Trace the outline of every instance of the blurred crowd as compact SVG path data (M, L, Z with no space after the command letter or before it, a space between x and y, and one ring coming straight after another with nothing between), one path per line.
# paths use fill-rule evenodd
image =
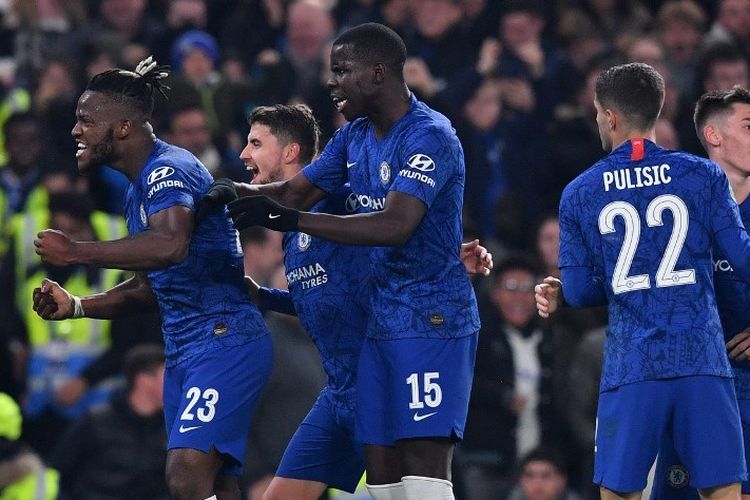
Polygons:
M58 483L61 499L168 498L163 480L165 431L161 413L162 343L158 316L143 314L117 320L41 321L31 310L31 291L47 276L77 295L85 295L109 288L125 277L121 271L43 266L32 249L38 230L57 227L77 239L111 239L125 235L122 201L128 180L108 168L87 177L77 176L72 130L77 99L91 76L111 67L130 67L149 54L171 67L169 100L158 102L153 121L157 136L193 152L215 176L247 181L251 178L238 157L247 137L249 111L261 104L304 102L312 107L326 140L343 121L332 104L326 87L330 43L344 29L369 20L387 24L403 36L410 54L405 67L406 82L418 97L453 120L466 156L465 238L477 237L496 255L493 276L475 280L483 323L465 440L457 449L454 480L459 500L597 498L590 483L596 406L606 310L566 311L544 322L535 315L533 286L542 276L557 275L558 228L556 210L563 187L604 154L598 137L592 88L599 70L621 62L640 61L656 67L667 83L666 101L657 128L657 142L667 147L704 155L693 128L692 111L697 97L708 90L750 85L750 0L13 0L0 2L0 390L11 397L0 401L0 420L11 417L12 425L0 421L0 477L21 480L4 472L32 454L37 469L19 469L27 475L47 466L44 483ZM295 319L269 314L267 318L276 345L276 367L254 418L245 480L248 499L259 499L294 429L310 407L325 379L316 352ZM261 284L285 288L281 234L257 228L242 233L246 272ZM22 408L22 420L13 412L14 401Z

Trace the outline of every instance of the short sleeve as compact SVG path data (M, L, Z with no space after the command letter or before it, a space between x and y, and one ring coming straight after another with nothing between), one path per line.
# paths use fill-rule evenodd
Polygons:
M173 206L185 206L195 211L195 197L191 179L182 170L169 165L156 165L145 177L144 200L144 209L148 217L160 211Z
M436 127L426 127L407 137L397 166L398 172L390 189L408 194L416 197L430 207L437 195L450 178L464 169L464 162L463 153L460 144L451 131Z
M311 183L320 189L328 193L332 192L347 182L348 177L347 170L347 135L348 125L337 130L324 148L318 158L302 170L303 173Z

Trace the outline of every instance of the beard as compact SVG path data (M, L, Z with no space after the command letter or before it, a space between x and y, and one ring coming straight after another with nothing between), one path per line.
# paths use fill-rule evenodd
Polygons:
M110 128L104 138L96 144L91 147L91 154L90 167L96 167L110 165L115 162L116 158L114 151L114 131Z

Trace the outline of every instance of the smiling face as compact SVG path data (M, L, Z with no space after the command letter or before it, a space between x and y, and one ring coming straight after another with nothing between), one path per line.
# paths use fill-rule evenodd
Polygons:
M247 145L240 154L240 158L244 163L247 169L253 173L252 184L266 184L284 179L283 158L286 146L282 145L276 136L271 133L269 126L255 121L250 128Z
M113 109L115 105L105 96L98 92L85 91L79 99L76 111L76 123L71 132L77 144L77 151L76 156L79 172L86 173L102 165L112 165L117 159L114 144L114 130Z
M343 114L347 121L351 121L368 113L368 102L373 94L373 74L372 67L363 63L355 58L353 46L349 45L334 45L331 51L331 76L326 84L331 92L331 97L337 110Z

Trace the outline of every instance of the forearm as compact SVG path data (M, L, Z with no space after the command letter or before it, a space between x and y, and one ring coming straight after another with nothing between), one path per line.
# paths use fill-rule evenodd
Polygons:
M157 307L156 297L147 281L143 278L136 276L102 293L81 297L81 304L87 318L104 319L110 319L137 312L153 309Z
M187 253L188 241L176 234L149 230L122 239L111 241L76 242L76 263L98 267L138 271L158 269L170 266L182 261Z
M296 311L294 308L290 293L285 290L266 288L268 287L261 287L258 293L259 303L259 307L262 311L269 310L285 314L296 316Z
M411 235L411 230L402 221L384 211L344 216L339 216L320 213L312 213L304 212L299 215L298 230L305 233L339 243L367 246L400 246L406 243Z
M565 267L561 268L563 288L563 295L562 300L567 304L575 308L589 307L603 305L607 303L607 298L602 280L593 274L589 268L585 267Z
M259 185L258 184L234 183L239 198L249 196L264 195L285 206L300 210L304 210L309 208L316 202L306 198L302 193L297 193L289 187L288 182L276 182L272 183Z

